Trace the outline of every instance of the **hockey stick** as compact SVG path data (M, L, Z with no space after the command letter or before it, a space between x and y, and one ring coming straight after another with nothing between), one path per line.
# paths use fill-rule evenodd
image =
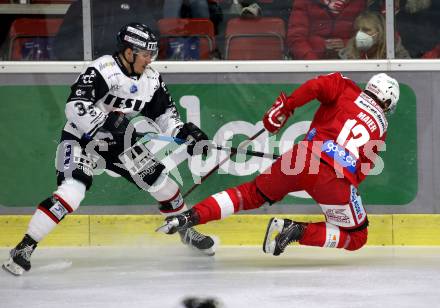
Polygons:
M277 159L279 155L250 150L241 149L234 147L224 147L220 145L212 144L208 147L215 149L229 152L232 154L245 154L251 156L260 157L264 158ZM143 143L152 140L158 140L170 142L173 142L180 145L186 143L186 140L174 137L160 135L152 133L148 133L144 134L138 134L138 137L143 137L137 141Z
M231 152L228 157L227 157L219 163L206 174L201 178L200 183L197 183L193 185L190 189L183 194L184 199L193 191L199 186L212 174L217 170L228 160L237 154L236 152ZM245 147L251 142L263 133L266 130L263 128L255 134L244 142L241 146L242 148Z

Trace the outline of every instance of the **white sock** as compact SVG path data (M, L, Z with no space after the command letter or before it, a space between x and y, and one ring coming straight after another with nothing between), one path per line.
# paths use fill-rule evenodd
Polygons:
M28 227L27 234L33 239L38 242L39 242L57 226L55 222L41 210L37 209L32 217Z

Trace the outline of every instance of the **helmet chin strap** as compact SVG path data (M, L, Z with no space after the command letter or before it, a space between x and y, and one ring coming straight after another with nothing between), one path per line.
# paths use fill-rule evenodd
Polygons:
M131 70L130 74L138 77L140 76L135 72L134 68L134 64L136 60L137 55L133 52L133 60L132 62L128 61L128 60L125 55L125 50L122 54L122 55L124 59L130 66L130 70Z

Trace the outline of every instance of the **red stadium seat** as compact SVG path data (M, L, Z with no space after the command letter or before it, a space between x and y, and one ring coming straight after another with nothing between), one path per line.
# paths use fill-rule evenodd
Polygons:
M26 18L19 18L14 20L9 31L9 60L49 60L54 59L52 52L52 41L59 29L62 22L61 18L44 19Z
M286 35L286 31L284 22L281 18L273 17L263 17L254 19L234 18L228 21L225 37L226 35L225 60L280 60L284 59L284 44Z
M210 59L215 48L215 42L214 25L209 19L201 18L186 19L176 18L166 18L158 20L158 26L160 34L160 51L159 58L162 59L189 60L205 60ZM176 49L179 49L180 55L176 54Z

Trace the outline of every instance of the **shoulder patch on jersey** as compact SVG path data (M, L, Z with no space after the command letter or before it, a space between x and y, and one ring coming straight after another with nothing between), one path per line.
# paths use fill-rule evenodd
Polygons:
M93 62L93 66L98 70L103 77L109 88L109 89L113 89L118 86L118 80L114 78L116 77L123 74L113 57L109 55L105 55L97 59Z
M379 105L371 98L363 92L361 92L361 93L355 101L355 104L366 112L373 117L378 124L379 126L380 136L381 138L386 131L387 131L388 123L385 115L383 111Z
M92 65L105 77L108 78L116 72L120 71L115 61L112 56L107 55L99 58L94 61Z
M112 56L108 55L105 55L98 58L91 63L90 66L92 66L96 68L101 71L103 69L109 66L114 66L109 63L114 63L116 66L116 64Z

